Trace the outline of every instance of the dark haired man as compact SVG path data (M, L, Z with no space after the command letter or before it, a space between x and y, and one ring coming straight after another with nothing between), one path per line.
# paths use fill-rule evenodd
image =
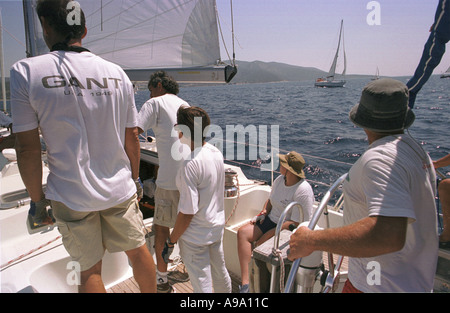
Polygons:
M155 249L157 265L157 284L158 292L163 293L168 293L172 291L172 287L169 284L168 279L167 264L162 260L161 255L165 242L169 235L169 231L175 224L179 199L179 193L175 181L176 174L181 164L181 159L175 158L171 154L173 146L177 144L178 138L172 134L174 124L176 123L176 118L177 110L182 106L189 106L187 102L177 96L179 90L178 83L164 71L159 71L152 74L149 81L148 86L150 93L150 98L142 107L139 113L138 120L138 127L140 133L151 128L155 135L158 154L159 166L156 183L155 200L154 228L155 236Z
M175 243L179 242L180 253L188 272L193 289L195 293L209 293L213 292L224 293L231 293L231 280L225 265L223 246L223 236L225 223L224 200L224 191L225 177L224 162L222 154L217 148L206 142L204 137L205 129L210 123L209 115L202 109L197 107L181 107L177 114L177 128L181 142L189 147L190 155L184 160L176 178L176 183L180 193L180 198L176 222L172 232L166 242L163 257L167 260Z
M27 189L38 210L44 210L50 199L59 230L63 237L64 246L73 259L80 264L81 272L80 292L106 292L101 275L102 258L106 249L111 252L125 251L131 262L136 280L142 292L156 292L155 266L146 246L141 213L137 201L137 192L139 169L139 145L133 87L127 76L121 68L94 55L80 44L86 32L84 17L80 17L80 25L68 26L67 17L71 10L66 10L69 0L39 0L37 6L37 12L42 25L45 41L51 52L40 56L19 61L11 68L11 101L13 120L13 127L17 137L17 149L20 172ZM50 170L45 196L42 187L41 148L39 137L39 128L46 143Z

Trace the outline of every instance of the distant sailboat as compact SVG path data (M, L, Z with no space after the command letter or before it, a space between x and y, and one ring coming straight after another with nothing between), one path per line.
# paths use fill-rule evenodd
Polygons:
M449 67L446 72L443 73L440 78L450 78L450 67Z
M378 66L376 69L376 73L374 77L373 76L372 80L378 80L379 78L379 71Z
M208 83L229 82L238 71L233 58L231 66L221 62L216 0L203 0L185 1L181 0L165 1L144 0L136 1L111 0L106 1L78 0L81 8L85 13L88 32L82 45L97 55L121 66L133 82L147 82L151 73L157 70L165 70L179 82L196 83ZM31 56L47 53L48 49L43 39L41 26L35 11L36 0L24 0L25 21L27 38L27 53Z
M343 29L343 21L342 19L340 29L338 45L337 47L335 56L327 77L325 78L318 78L315 83L315 87L344 87L346 82L344 79L339 80L335 80L335 75L336 69L339 53L341 41L342 38L342 42L344 61L344 69L342 75L345 78L346 70L346 58L344 42Z

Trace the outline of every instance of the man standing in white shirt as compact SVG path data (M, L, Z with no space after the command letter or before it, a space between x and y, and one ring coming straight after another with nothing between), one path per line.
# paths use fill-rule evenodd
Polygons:
M403 83L392 79L381 79L368 84L363 90L359 104L355 105L350 113L350 119L355 125L364 128L370 147L351 168L343 185L344 195L344 226L322 230L310 230L306 227L300 227L291 237L289 259L293 260L308 255L316 250L349 256L348 278L343 292L432 292L438 253L438 241L435 199L436 179L431 160L422 148L410 135L404 134L404 130L413 124L415 117L408 105L408 89Z
M81 41L86 33L84 13L80 25L67 25L68 0L40 0L37 4L37 13L42 25L44 38L51 52L43 55L18 61L11 69L11 104L18 162L21 175L28 192L38 211L45 212L50 199L56 222L66 249L74 261L79 263L81 270L79 292L106 292L102 279L102 259L106 249L111 252L125 251L131 262L136 280L142 292L156 292L155 266L152 257L147 248L142 218L137 199L140 154L133 87L125 72L118 66L100 58L81 46ZM47 158L50 171L45 196L42 184L42 166L39 128L47 146Z
M163 293L169 293L173 290L168 281L167 264L162 260L161 255L165 242L169 235L170 229L174 227L177 214L177 210L179 199L179 192L175 182L175 178L182 161L181 158L174 158L172 155L172 148L180 140L176 137L172 136L172 132L176 119L177 110L182 106L189 106L187 102L177 96L179 89L178 83L164 71L159 71L151 75L148 85L150 92L150 99L144 104L139 113L138 120L139 133L152 128L155 135L158 154L159 166L156 183L155 200L154 226L155 236L155 249L157 264L157 284L158 292Z
M209 116L203 109L196 107L183 107L178 110L177 117L180 140L189 147L191 153L184 162L177 175L176 181L180 194L180 199L175 227L166 243L163 257L167 260L175 243L179 241L180 254L187 269L194 292L199 293L209 293L213 292L224 293L231 293L231 280L225 265L223 246L223 236L225 223L224 200L225 173L223 155L217 148L206 142L203 136L205 128L210 124Z

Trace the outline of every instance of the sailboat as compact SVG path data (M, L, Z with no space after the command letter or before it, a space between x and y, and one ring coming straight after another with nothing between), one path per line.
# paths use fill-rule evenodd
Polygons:
M374 77L373 76L371 80L378 80L379 78L379 69L377 66L376 71L376 73Z
M62 245L61 237L55 226L35 226L28 218L30 198L21 179L14 149L4 150L0 157L0 236L0 260L0 292L42 292L46 293L77 292L77 269ZM251 290L255 292L281 292L286 277L287 281L285 291L306 292L321 290L325 283L327 291L334 287L340 290L347 277L347 272L340 257L335 268L332 256L313 255L314 259L302 258L290 266L286 258L290 231L277 228L274 240L269 240L255 252L251 265L252 278ZM240 226L249 221L258 214L271 193L271 187L265 183L247 178L240 167L225 164L225 172L231 175L230 184L224 186L225 197L224 201L226 221L224 232L224 252L227 268L232 277L240 277L240 267L237 251L237 232ZM103 259L102 276L108 292L124 292L121 286L127 286L129 292L133 292L132 269L124 253L107 253ZM307 226L311 228L317 225L323 228L341 226L343 222L342 203L328 206L328 201L345 179L345 174L333 184L320 203L314 203L315 214ZM155 138L141 142L141 171L140 176L144 183L144 195L151 187L151 179L158 164L158 155ZM149 250L154 254L152 228L153 218L144 216L143 224L148 231ZM291 209L296 208L299 204L291 203L286 207L277 225L282 225L285 217ZM49 172L47 162L42 162L44 185ZM448 266L443 268L447 274L439 285L449 286ZM207 6L216 1L210 0L190 1ZM169 264L169 271L175 266L177 247L172 255L174 262ZM450 255L443 252L442 261L448 262ZM281 257L271 254L281 252ZM176 292L187 292L183 289ZM157 2L151 0L147 3ZM284 270L293 268L288 272Z
M447 71L443 73L440 77L441 78L450 78L450 67L446 70Z
M344 87L346 82L344 79L339 80L335 79L336 68L339 55L340 46L342 41L343 52L344 62L344 69L341 76L345 76L346 72L346 57L344 44L343 25L343 20L341 20L341 23L338 44L335 56L327 77L323 78L318 78L315 83L315 87Z
M157 70L164 70L180 83L217 83L230 82L238 71L233 59L230 66L221 61L216 2L208 0L184 1L128 1L116 0L104 1L78 0L80 6L86 15L87 36L83 40L83 45L97 55L122 67L133 82L147 82L151 73ZM44 54L49 51L43 39L41 26L34 9L36 4L36 0L24 0L26 38L28 50L26 55L33 56Z

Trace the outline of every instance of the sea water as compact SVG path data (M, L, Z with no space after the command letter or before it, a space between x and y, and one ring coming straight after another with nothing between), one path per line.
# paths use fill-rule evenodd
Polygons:
M259 153L256 159L248 153L244 159L235 152L234 157L228 158L228 163L240 166L250 179L260 179L270 183L272 178L271 173L260 169L272 161L273 153L286 153L293 150L302 154L306 162L305 170L307 178L313 187L316 200L320 200L331 184L350 169L351 165L358 159L368 146L365 133L361 128L355 127L348 117L349 110L359 101L363 87L370 82L370 78L348 79L345 88L316 88L311 81L250 84L233 84L209 86L181 86L179 96L184 99L192 106L202 107L209 114L212 124L217 125L225 131L226 127L241 125L245 127L256 126L259 131L259 126L267 126L268 153ZM432 159L436 160L450 153L450 143L448 137L448 123L450 116L450 79L443 79L433 75L417 96L414 110L416 119L409 132L430 155ZM149 91L139 91L136 95L136 103L138 110L149 97ZM271 148L271 135L270 130L274 130L277 125L279 130L278 147ZM253 143L248 133L244 140L248 151ZM440 169L445 174L450 175L450 168ZM409 77L395 78L406 83ZM237 136L223 140L238 140ZM279 166L275 173L275 177L279 175ZM227 157L226 146L223 151Z

